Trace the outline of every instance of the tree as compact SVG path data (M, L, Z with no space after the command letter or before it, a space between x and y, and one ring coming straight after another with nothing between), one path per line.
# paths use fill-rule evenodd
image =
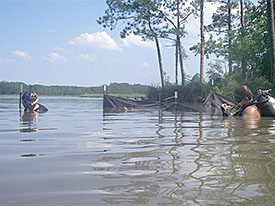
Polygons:
M161 85L163 89L165 86L161 52L159 40L160 37L164 37L163 29L167 27L166 24L160 26L163 22L162 14L159 12L159 8L161 5L161 1L155 0L106 0L108 7L105 11L105 15L99 18L97 22L102 25L111 29L111 30L115 28L118 22L122 22L126 24L119 35L124 38L131 33L142 36L143 40L154 40L156 45L160 73Z
M232 36L231 53L231 58L234 62L235 63L234 70L234 74L238 73L242 80L246 80L247 78L247 73L248 63L247 65L248 58L248 54L249 46L248 48L249 42L249 35L247 31L247 18L249 14L249 8L251 7L251 3L248 1L240 0L239 4L240 9L237 18L239 18L239 23L234 33L234 36Z
M161 14L160 18L162 18L161 22L166 22L167 24L163 31L164 35L162 37L170 40L174 42L175 48L175 76L176 86L178 81L177 79L178 73L178 61L180 65L181 77L181 82L183 86L185 83L185 75L183 65L183 60L186 55L182 47L181 42L181 38L184 37L187 32L185 30L185 25L187 22L187 20L195 10L194 9L191 1L191 5L187 5L187 0L163 0L160 8L159 6L159 11Z
M224 41L222 38L217 39L219 40L214 40L212 34L210 34L210 38L206 43L205 40L205 35L204 14L204 6L205 0L197 0L196 3L197 7L197 11L199 11L200 25L200 43L191 47L190 50L194 52L196 56L197 55L200 54L200 82L203 83L204 81L204 61L205 55L208 59L210 54L214 53L217 57L225 55L223 47ZM226 10L224 6L222 6L218 9L223 9L223 12L218 13L217 12L216 17L214 13L213 19L214 23L213 24L208 26L208 31L214 32L219 34L224 32L221 27L222 27L221 24L224 26L221 22L225 20L222 19L226 19L224 14ZM207 2L216 2L218 1L212 0L207 0ZM219 23L217 22L220 21Z
M201 44L200 61L200 82L203 83L204 83L204 61L205 49L205 45L204 28L204 0L200 0L200 30Z
M210 82L215 82L223 77L224 74L223 67L224 62L220 60L217 60L213 63L208 63L209 67L206 73L208 77Z
M268 20L267 7L266 0L260 0L257 4L253 4L246 1L245 8L245 20L244 39L243 50L240 50L239 53L235 52L238 55L235 55L235 59L243 55L246 61L246 74L247 78L252 79L262 76L270 81L272 80L271 76L270 63L271 62L270 57L271 57L269 48L272 46L269 41L268 24ZM241 43L237 41L234 43L234 47L236 47ZM274 7L274 1L273 4Z
M200 54L200 82L203 83L204 83L204 66L205 48L205 37L204 26L205 28L204 21L204 6L205 0L196 0L194 4L194 5L197 11L195 12L195 17L197 17L197 15L199 15L200 23L200 43L197 44L199 45L196 45L190 48L191 52L193 50L196 54L194 55ZM198 14L197 10L200 13Z
M240 0L240 23L241 27L240 25L241 29L240 27L241 31L241 44L244 45L244 29L245 31L244 22L244 9L243 0ZM245 79L246 77L246 63L245 58L242 54L241 66L242 70L242 78Z
M273 0L267 0L267 9L268 27L269 40L270 56L270 82L274 82L275 63L275 37L274 20L274 13Z
M183 1L177 0L175 1L176 5L176 11L177 23L175 28L176 34L176 57L176 62L179 58L180 66L180 68L182 80L181 82L183 86L185 83L185 77L183 65L183 53L181 43L181 37L183 37L186 32L184 30L184 23L186 23L187 19L191 14L194 11L190 11L190 7L188 7L183 11L185 12L180 12L180 6L182 6L185 4L181 5L179 4Z
M223 48L221 48L219 56L223 56L228 60L229 74L230 75L231 75L233 71L232 50L232 40L234 36L234 27L233 23L236 19L236 15L232 14L232 10L237 8L237 4L235 0L228 0L226 1L220 0L216 2L218 2L222 5L217 9L217 12L213 14L212 19L212 24L207 27L208 32L213 32L219 35L224 33L224 39L220 38L219 40L222 41Z

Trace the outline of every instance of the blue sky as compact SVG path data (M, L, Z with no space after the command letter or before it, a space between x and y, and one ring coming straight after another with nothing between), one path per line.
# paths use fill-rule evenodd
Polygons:
M125 39L120 39L118 27L114 32L104 28L96 23L96 20L103 15L106 8L105 0L0 0L0 29L1 33L0 62L0 66L1 74L0 81L20 81L29 84L58 85L95 86L117 82L138 83L150 85L158 85L160 81L158 63L156 53L153 42L142 42L138 36L131 36ZM164 70L173 82L174 80L174 49L166 45L170 42L162 42L162 50ZM187 51L189 47L199 41L199 25L198 20L191 19L187 27L189 34L183 41L183 45ZM188 52L188 58L184 63L185 69L187 74L192 75L199 72L199 57L195 57L192 53ZM209 4L207 10L208 15L215 10L215 6ZM210 18L205 17L206 23L210 22Z

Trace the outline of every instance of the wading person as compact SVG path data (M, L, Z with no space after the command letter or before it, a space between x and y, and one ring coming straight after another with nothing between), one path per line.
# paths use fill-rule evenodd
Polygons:
M26 111L30 110L28 111L36 112L39 108L38 100L38 95L35 93L30 93L26 91L22 96L22 101L24 108L25 106L25 111Z
M238 105L242 108L239 115L244 117L247 120L256 120L260 119L261 115L260 111L256 105L252 103L253 99L253 95L251 91L247 86L248 85L243 85L235 90L235 97L237 101L238 99Z
M248 89L247 85L243 85L235 90L234 97L235 95L235 100L239 103L232 109L228 109L228 106L225 104L222 105L223 109L233 116L241 116L246 120L259 120L261 116L261 115L260 111L254 103L253 105L253 94L249 88Z

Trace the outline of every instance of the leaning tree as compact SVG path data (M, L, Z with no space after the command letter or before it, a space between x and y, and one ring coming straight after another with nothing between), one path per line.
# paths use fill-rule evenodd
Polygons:
M105 11L105 15L99 18L97 22L103 25L103 27L113 30L116 26L118 22L124 23L124 28L121 30L120 35L123 39L127 36L132 33L140 36L145 40L151 40L155 41L156 47L159 66L161 83L163 89L165 85L164 78L164 72L163 68L161 51L159 39L166 35L163 31L167 26L163 21L163 17L160 12L161 2L160 0L106 0L108 7Z

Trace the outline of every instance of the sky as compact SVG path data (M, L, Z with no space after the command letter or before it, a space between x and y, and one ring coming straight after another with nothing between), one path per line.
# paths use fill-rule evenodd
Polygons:
M159 85L160 79L157 55L154 42L147 41L145 42L138 36L131 35L125 39L120 38L120 27L112 31L103 27L95 22L99 17L104 15L104 12L107 7L105 0L0 0L0 72L0 81L23 82L27 84L58 85L87 86L98 86L115 82L123 82L134 84ZM184 68L186 73L191 76L199 72L199 56L195 56L189 51L189 47L199 42L199 20L192 17L186 27L188 34L183 40L182 44L186 50L188 57L184 62ZM171 42L163 41L161 44L163 59L164 70L169 77L171 82L175 82L174 71L174 48L170 46ZM211 22L211 14L215 11L216 6L209 3L206 7L205 25ZM208 61L205 64L206 71Z

